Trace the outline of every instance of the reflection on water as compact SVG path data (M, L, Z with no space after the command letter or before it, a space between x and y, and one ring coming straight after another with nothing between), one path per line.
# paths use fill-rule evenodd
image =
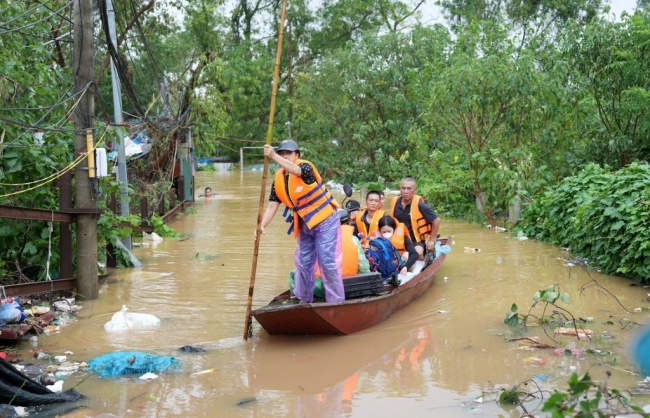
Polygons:
M195 210L171 225L189 239L169 239L135 250L145 268L115 271L101 287L100 299L85 303L79 320L57 335L39 338L40 348L52 352L74 351L71 360L80 361L117 350L137 350L178 357L184 371L145 383L133 377L102 379L92 375L77 388L86 396L88 409L71 416L95 416L105 412L121 416L148 417L196 416L253 417L288 416L308 417L351 416L433 416L458 417L487 414L509 414L493 403L472 403L489 384L513 384L536 377L544 388L564 387L570 373L590 371L596 380L602 380L605 370L612 372L611 385L629 389L638 378L621 370L629 367L625 351L630 332L617 325L624 316L645 323L647 313L625 313L612 297L591 287L581 295L577 290L591 279L585 271L565 266L563 250L531 240L523 241L476 226L445 219L439 233L452 236L455 243L431 290L380 325L354 335L342 337L270 337L254 323L254 339L245 343L242 338L253 247L253 235L259 203L260 173L210 172L198 174L197 195L208 185L218 196L197 199ZM520 312L527 313L536 290L555 284L571 294L570 310L577 316L595 318L589 325L595 332L594 342L579 342L569 337L557 337L564 346L610 350L616 353L616 368L593 367L614 358L589 354L584 359L554 354L552 350L524 351L505 341L513 336L502 320L513 302L517 302ZM286 288L287 273L293 266L294 239L286 234L286 225L278 218L271 224L261 242L255 289L254 307L262 306ZM122 333L106 333L102 327L124 303L133 312L149 313L161 318L161 326L151 330L140 329ZM644 306L647 291L623 279L591 273L602 285L610 289L629 310ZM206 353L179 353L178 348L188 344L204 346ZM64 388L71 388L87 377L81 374L69 377ZM539 327L526 334L550 342ZM193 376L189 373L214 368L214 373ZM480 248L481 252L465 253L465 247Z

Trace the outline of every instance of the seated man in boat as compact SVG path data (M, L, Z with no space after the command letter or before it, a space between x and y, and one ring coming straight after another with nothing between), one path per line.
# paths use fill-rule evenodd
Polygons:
M342 233L341 236L342 242L341 242L343 253L343 263L342 272L344 277L364 273L370 272L369 263L365 256L363 248L359 240L354 234L354 228L349 225L349 215L347 210L343 209L338 209L338 215L340 220ZM314 297L322 299L325 295L320 270L316 264L316 278L314 290ZM289 273L289 289L293 293L295 282L296 268ZM297 264L299 261L299 249L297 249L294 255Z
M350 218L349 225L350 225L354 226L356 222L356 218L361 208L360 203L356 200L348 200L345 205L345 209L348 211L349 215L349 220Z
M380 199L379 208L382 209L383 209L384 204L385 200L385 193L383 191L379 190L378 191L380 194Z
M357 233L361 241L362 245L366 248L368 244L369 237L371 237L378 229L377 225L379 220L386 214L379 206L381 197L380 192L376 190L370 190L366 196L366 209L361 211L357 216L355 224Z
M404 224L407 228L409 236L415 244L416 249L419 255L419 260L423 260L425 251L433 252L440 223L441 222L437 215L425 202L421 196L416 195L416 183L414 179L410 177L406 177L402 179L400 186L400 196L392 199L390 213L396 220Z

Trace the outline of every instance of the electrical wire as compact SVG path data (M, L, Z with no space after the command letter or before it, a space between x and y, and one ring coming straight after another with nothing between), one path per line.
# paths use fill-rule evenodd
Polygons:
M46 182L51 179L55 178L59 175L59 171L44 178L29 182L21 183L0 183L0 186L19 187L38 183L42 182ZM78 164L80 160L86 156L84 155L79 155L73 162L62 171L63 173L69 170L69 168Z
M216 141L216 143L230 150L235 152L239 152L239 151L224 144L220 141Z
M83 93L83 91L75 93L73 96L67 97L68 92L72 89L71 85L63 94L59 100L55 104L48 106L39 107L25 108L27 107L19 108L0 108L0 111L6 111L4 112L15 111L36 111L50 109L54 108L66 102L77 95Z
M42 129L45 131L73 133L77 132L73 129L63 128L47 127L43 127L32 125L8 118L0 116L0 120L16 126L17 126L32 130L38 129ZM17 138L3 146L7 147L11 145L19 139ZM25 134L24 132L21 136Z
M38 184L32 187L11 193L0 195L0 199L1 198L12 196L24 193L33 190L49 183L58 178L78 165L90 152L94 152L98 145L103 142L104 136L106 135L107 129L106 129L100 138L96 142L91 149L84 154L80 155L70 164L62 170L57 172L53 175L49 176L44 179ZM32 184L35 182L25 183L26 184Z
M48 19L55 15L56 13L61 11L65 9L71 5L73 1L71 1L68 3L60 9L59 8L56 12L49 15L36 21L21 27L10 29L5 27L1 25L0 26L1 27L8 30L1 32L0 31L0 35L3 35L23 30L23 29L27 29L32 27L39 23Z
M40 129L57 132L70 132L74 133L77 132L73 129L54 128L38 126L52 111L55 108L52 108L40 119L36 123L36 125L31 125L18 121L16 121L0 116L0 119L12 124L32 130L36 129ZM56 126L71 115L78 105L80 100L83 96L83 93L86 93L92 83L90 80L84 88L84 89L70 97L73 98L77 95L81 96L66 113L63 119L53 126ZM18 140L29 131L25 131L12 141L6 144L5 146L10 146ZM66 92L66 94L73 87L71 86Z
M34 10L38 9L41 5L40 3L38 6L34 6L33 8L28 10L21 14L13 18L6 22L0 23L0 27L6 27L4 26L22 17ZM47 0L50 1L52 0Z
M73 23L71 19L62 14L60 14L56 12L47 6L46 5L47 1L44 3L43 3L38 0L33 0L35 1L47 9L55 13L60 17L66 21L67 21L72 24Z
M215 137L234 141L245 142L267 142L264 140L257 140L253 139L237 138L232 137L217 135L219 134L214 134L207 132L203 132L203 135L206 135Z

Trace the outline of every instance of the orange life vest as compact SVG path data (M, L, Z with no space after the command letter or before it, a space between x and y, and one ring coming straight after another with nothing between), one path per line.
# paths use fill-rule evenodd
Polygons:
M275 173L275 191L278 198L287 208L284 213L288 223L292 223L288 231L288 235L293 231L295 237L298 237L299 227L299 223L301 219L309 228L313 228L332 215L340 206L332 196L329 190L327 189L314 165L310 162L305 160L296 160L296 164L307 163L312 167L316 180L313 184L308 185L303 182L302 177L290 174L288 176L289 180L288 185L289 195L287 195L287 188L285 184L285 171L283 167ZM287 212L292 209L293 216Z
M341 225L342 253L342 276L349 276L358 274L358 251L356 243L352 240L354 229L352 226L346 225ZM316 272L316 277L322 277L320 269L319 267Z
M382 209L376 211L369 223L369 231L367 228L363 219L368 210L364 210L360 215L357 215L356 221L357 231L363 234L363 239L361 239L361 242L364 247L366 247L369 241L369 239L375 231L379 231L378 224L379 220L386 214Z
M409 234L405 225L397 221L397 226L394 230L393 234L390 239L391 242L396 249L402 254L405 250L404 236Z
M419 195L415 195L411 203L410 212L411 227L416 237L411 237L406 227L406 235L410 237L414 242L414 243L427 240L431 234L431 223L429 223L420 211L418 206L419 200L425 201ZM393 197L391 204L391 213L394 218L395 216L395 208L399 197Z

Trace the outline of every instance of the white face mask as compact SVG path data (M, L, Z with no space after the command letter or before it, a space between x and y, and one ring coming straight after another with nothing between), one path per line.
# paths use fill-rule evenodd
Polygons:
M391 232L384 232L386 233L382 233L382 236L387 239L390 239L392 237L393 233Z

